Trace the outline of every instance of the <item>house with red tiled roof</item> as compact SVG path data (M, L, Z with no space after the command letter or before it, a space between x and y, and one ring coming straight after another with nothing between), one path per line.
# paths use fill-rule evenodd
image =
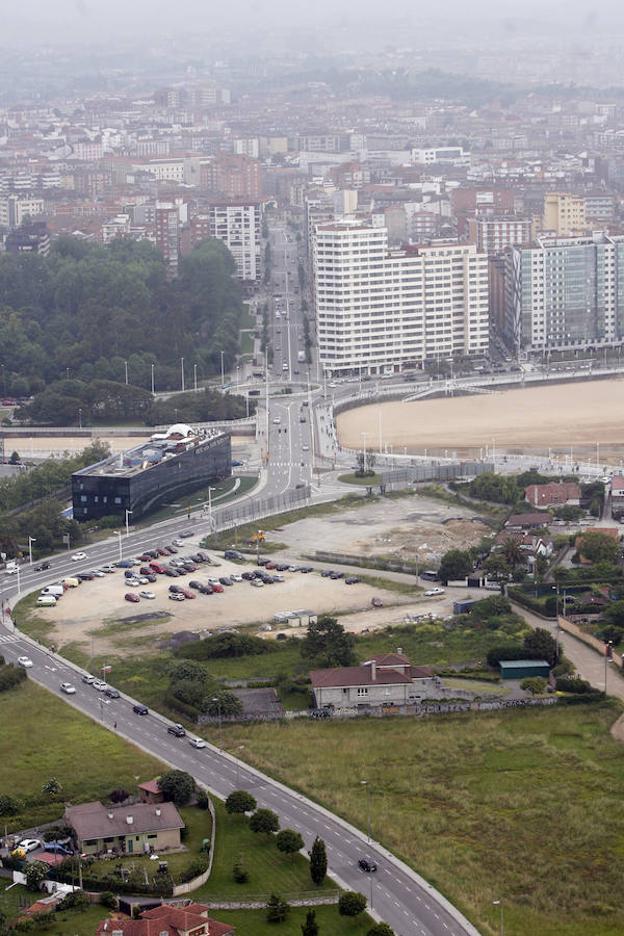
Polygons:
M157 778L140 784L138 784L139 796L141 802L155 804L164 802L164 796L158 784L158 778Z
M566 482L562 481L529 485L525 490L525 500L534 507L541 509L560 506L580 506L580 485L576 482Z
M198 903L191 903L184 906L165 904L142 912L137 920L116 915L100 922L94 936L230 936L235 933L234 927L211 919L208 915L208 907Z
M425 694L429 685L434 685L433 671L426 667L414 667L406 656L399 650L395 653L377 655L359 666L329 668L311 671L310 678L317 707L332 706L336 708L352 708L360 706L406 705Z

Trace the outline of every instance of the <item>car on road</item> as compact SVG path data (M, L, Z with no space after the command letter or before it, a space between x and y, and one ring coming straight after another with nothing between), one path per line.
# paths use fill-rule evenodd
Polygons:
M189 538L193 536L193 532L188 530L182 531L179 535L182 539Z
M86 673L82 676L81 680L84 684L91 685L92 685L96 678L93 675Z
M71 556L71 561L76 562L82 561L87 559L88 557L86 553L82 552L77 552Z
M310 449L309 445L305 444L303 444L302 447L302 451L306 452Z
M425 591L425 596L430 597L444 594L446 589L439 587L435 587Z
M273 418L273 424L276 425L280 425L281 423L281 418L278 416L277 416Z
M71 683L67 682L62 682L60 685L60 691L66 694L71 695L76 693L76 689Z
M105 691L105 695L110 699L120 699L120 694L118 690L112 687L108 687Z
M138 715L145 716L149 714L149 710L148 710L147 706L140 704L134 704L133 707L133 712Z
M190 738L190 745L197 749L202 749L206 748L206 743L203 739L199 738Z
M20 840L18 847L28 853L36 850L41 848L41 841L37 839L27 839Z
M167 731L176 737L181 738L186 736L186 731L182 725L177 723L168 727Z
M147 590L143 590L139 592L139 597L142 598L150 600L154 600L156 598L156 594L152 591Z
M91 684L94 689L99 692L104 692L108 688L106 682L96 677Z
M51 566L50 562L44 562L35 567L34 571L39 572L48 570Z
M33 665L33 661L29 657L25 656L20 656L17 661L19 665L25 668L31 668Z
M175 592L177 593L170 593L169 595L169 599L171 600L178 601L182 601L186 600L185 595L180 592Z
M359 859L358 863L358 867L362 870L366 872L377 872L377 865L375 861L368 857L364 857Z

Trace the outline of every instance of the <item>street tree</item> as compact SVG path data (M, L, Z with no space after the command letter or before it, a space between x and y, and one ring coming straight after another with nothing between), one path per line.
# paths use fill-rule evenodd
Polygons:
M366 936L395 936L395 934L391 927L385 922L379 922L369 929Z
M450 580L463 579L472 572L474 565L470 552L457 549L453 549L448 551L443 555L438 573L440 579L445 582Z
M278 832L279 828L279 820L277 814L271 810L264 808L256 810L250 818L249 823L249 827L253 832L267 835Z
M195 791L195 782L192 776L186 772L178 770L171 770L160 777L157 782L160 790L163 794L166 800L172 802L177 806L182 806L189 803Z
M328 615L322 615L309 624L306 636L301 643L301 652L304 657L314 660L321 665L328 666L349 666L355 662L354 639L335 618Z
M359 893L347 891L340 895L338 906L339 915L350 917L354 917L359 915L366 909L367 901L365 896Z
M309 853L310 859L310 875L312 880L315 885L320 886L326 877L328 864L327 857L326 848L324 840L317 836L314 841L311 849Z
M256 800L251 794L244 790L236 790L229 794L225 802L226 811L230 814L242 814L255 811L257 805Z
M284 922L290 910L289 904L282 898L278 895L272 894L269 899L266 906L266 918L269 923L279 923Z
M307 910L306 919L304 923L301 927L302 936L318 936L319 932L319 927L316 918L316 912L313 910Z
M276 844L279 851L285 854L293 855L304 847L304 842L302 836L297 831L290 829L284 829L279 831L276 837Z
M48 873L48 867L45 863L38 861L27 862L25 873L27 890L36 891L40 890L42 882L44 881Z

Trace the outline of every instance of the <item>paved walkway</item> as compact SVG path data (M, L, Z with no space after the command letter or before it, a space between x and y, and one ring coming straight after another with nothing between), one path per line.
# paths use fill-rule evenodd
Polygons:
M605 687L605 671L607 680L607 693L624 701L624 679L617 668L612 664L605 665L605 658L591 648L574 637L560 630L559 639L565 654L575 666L579 675L597 689L603 691ZM531 627L546 629L555 637L557 628L555 621L546 620L536 615L517 604L512 603L514 611L523 617Z

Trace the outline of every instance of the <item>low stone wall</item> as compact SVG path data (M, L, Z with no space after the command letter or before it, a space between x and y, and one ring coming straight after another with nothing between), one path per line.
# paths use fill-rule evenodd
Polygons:
M605 643L601 640L585 632L577 625L568 619L559 615L558 622L561 630L573 636L594 650L601 656L605 657ZM622 671L624 665L622 657L618 654L614 653L611 661Z

